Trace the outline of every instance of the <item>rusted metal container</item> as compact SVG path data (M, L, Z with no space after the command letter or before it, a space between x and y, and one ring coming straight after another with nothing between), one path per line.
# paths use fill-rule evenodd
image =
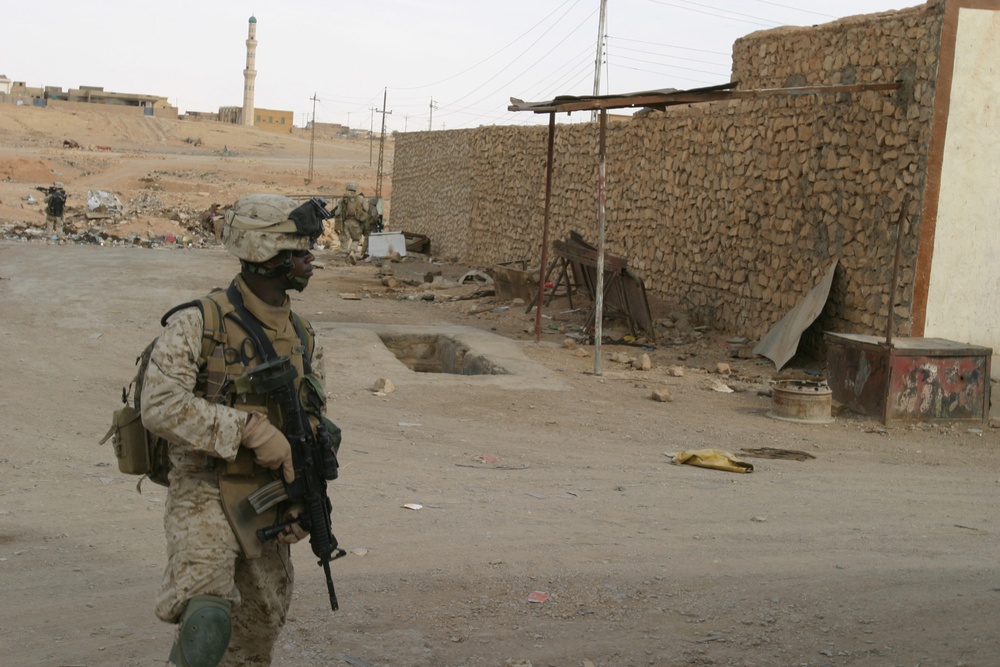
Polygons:
M777 383L772 389L772 410L767 413L769 417L780 420L801 423L829 423L835 420L831 417L832 407L832 391L826 383L794 380L785 380Z
M516 298L521 298L526 303L532 303L537 300L538 280L536 273L527 269L527 259L496 264L493 268L494 287L498 301L510 301Z
M890 345L882 338L869 335L826 333L827 363L827 377L833 399L847 408L877 418L884 424L926 422L985 422L989 417L991 360L993 349L936 338L892 338Z

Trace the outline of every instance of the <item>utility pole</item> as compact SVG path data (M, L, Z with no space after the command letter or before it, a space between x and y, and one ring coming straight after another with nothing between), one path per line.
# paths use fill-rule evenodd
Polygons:
M408 115L404 115L404 132L407 132L408 128L408 119L409 115L407 114Z
M603 59L603 48L605 25L607 0L601 0L599 24L597 47L597 53L595 63L595 72L593 94L595 97L600 95L600 71ZM591 121L595 123L598 119L598 109L593 109L591 117Z
M432 97L430 103L430 113L429 118L428 131L432 131L433 111L438 108L435 104Z
M370 132L369 136L370 150L370 158L369 165L372 166L373 156L373 121L374 113L377 109L374 107L370 107Z
M313 103L312 121L309 159L308 175L305 182L307 186L312 182L314 173L314 148L315 140L316 120L315 107L317 100L318 102L317 95L314 91L314 95L312 99Z
M384 92L382 109L378 110L382 115L382 121L380 139L380 147L377 170L376 191L376 196L381 197L382 180L384 147L385 139L385 117L387 114L391 115L392 111L386 111L387 89L384 88Z

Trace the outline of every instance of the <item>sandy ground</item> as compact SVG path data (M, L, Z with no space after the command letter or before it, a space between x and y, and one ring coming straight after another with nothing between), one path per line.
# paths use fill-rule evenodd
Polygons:
M542 341L533 340L534 316L490 298L468 299L476 286L419 285L427 271L454 280L470 268L412 258L391 266L403 286L386 288L369 262L350 267L332 253L318 253L324 267L293 305L316 324L328 353L330 415L344 429L341 478L331 485L335 533L350 555L331 566L342 610L330 612L322 573L305 543L294 547L297 583L291 616L276 651L275 665L427 666L850 665L913 667L998 664L1000 433L995 424L885 428L871 418L842 414L831 424L797 424L767 418L774 368L767 360L729 360L723 340L737 332L683 332L683 344L656 344L648 372L610 360L613 352L636 357L643 349L605 344L599 377L588 346L583 357L564 347L562 332L582 323L558 301L545 311ZM158 332L161 313L232 279L238 264L218 247L53 244L20 232L0 243L0 351L7 370L0 388L0 584L4 593L0 630L2 664L78 667L162 665L171 632L152 612L163 565L162 488L118 473L109 445L97 446L139 351ZM97 187L131 200L149 189L142 178L157 171L164 210L197 210L257 190L302 193L309 141L237 128L205 128L200 147L183 141L196 134L191 125L143 119L111 122L48 110L0 109L0 226L41 226L44 217L22 197L58 176L73 197ZM450 380L362 362L375 350L345 342L345 324L473 327L510 341L546 382L492 382L473 377ZM739 451L759 446L804 451L815 457L804 461L743 457L755 471L737 474L673 464L667 454L705 447ZM367 145L343 141L317 147L322 187L338 193L346 180L374 183ZM65 137L116 151L62 149ZM398 390L383 396L371 391L380 376L393 380ZM671 390L672 403L649 399L660 387ZM712 373L720 361L732 364L729 377ZM219 157L223 145L241 157ZM713 391L720 380L737 391Z

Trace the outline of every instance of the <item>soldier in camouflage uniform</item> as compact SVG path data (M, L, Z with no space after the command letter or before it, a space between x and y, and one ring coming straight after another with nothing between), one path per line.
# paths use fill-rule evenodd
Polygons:
M265 359L252 340L262 329L277 355L289 355L298 373L299 391L321 413L325 413L321 348L307 349L300 328L309 324L291 312L287 289L304 290L313 272L310 246L323 229L322 219L307 206L277 195L251 195L236 202L226 213L224 244L241 262L241 271L223 298L243 302L236 312L257 321L245 327L225 316L211 357L224 360L222 376L202 357L204 318L199 307L181 308L171 315L153 350L141 394L143 426L170 441L171 468L164 520L168 561L155 608L159 619L178 625L169 661L179 667L270 665L273 646L285 622L291 598L294 574L288 547L307 534L297 525L287 528L276 542L249 544L229 520L225 496L226 486L240 479L294 479L290 445L282 432L281 415L267 397L235 389L236 380ZM280 505L273 510L275 520L293 518L297 509ZM309 415L314 428L321 414Z
M364 232L364 227L369 219L368 200L362 195L357 192L358 184L350 181L346 186L346 192L341 198L336 209L335 228L339 232L341 244L341 250L347 257L349 261L355 260L355 250L359 248Z
M44 200L46 207L46 221L45 232L47 236L56 236L59 238L64 238L63 225L63 220L65 204L67 199L67 195L61 182L55 182L48 190L45 195Z

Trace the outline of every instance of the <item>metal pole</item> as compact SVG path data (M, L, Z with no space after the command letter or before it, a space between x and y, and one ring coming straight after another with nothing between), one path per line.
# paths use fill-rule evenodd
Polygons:
M306 185L310 184L313 179L314 171L314 153L315 137L316 121L315 106L317 101L317 95L315 92L312 101L313 101L312 122L310 147L308 175L306 181Z
M894 304L898 287L898 277L901 258L903 231L903 224L907 215L911 198L908 192L904 197L896 224L897 235L894 259L891 278L888 305L885 346L891 349L894 324Z
M380 198L381 196L384 158L385 126L385 118L386 114L392 114L392 111L386 111L387 89L384 89L383 104L382 109L378 110L382 115L382 120L380 136L380 147L378 161L376 187L376 196Z
M373 122L375 107L370 107L370 132L369 136L370 150L370 156L369 165L371 166L373 162L373 130L374 126Z
M603 58L603 41L605 25L607 0L601 0L598 36L597 49L597 53L595 63L595 72L593 94L595 97L600 95L600 70ZM591 122L597 121L598 110L592 110Z
M597 376L602 375L601 364L601 347L604 298L605 215L606 211L606 142L607 110L602 108L600 112L598 180L599 190L599 203L598 218L599 230L598 243L596 300L594 316L594 371Z
M544 285L547 263L547 254L550 213L551 187L553 167L555 120L555 113L551 111L550 116L547 150L546 177L542 243L539 276L539 282L536 309L535 326L535 339L536 343L540 342L541 324L541 312L545 285Z

